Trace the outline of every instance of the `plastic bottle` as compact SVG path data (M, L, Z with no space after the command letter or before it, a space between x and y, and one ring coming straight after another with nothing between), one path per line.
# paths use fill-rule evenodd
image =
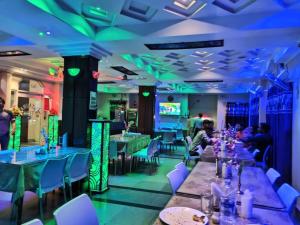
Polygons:
M225 179L224 181L223 194L221 197L220 206L220 224L223 225L231 225L235 224L235 193L236 193L235 189L231 186L231 182L229 179Z
M247 189L241 197L241 217L248 219L252 217L253 209L253 197L252 193L248 190Z

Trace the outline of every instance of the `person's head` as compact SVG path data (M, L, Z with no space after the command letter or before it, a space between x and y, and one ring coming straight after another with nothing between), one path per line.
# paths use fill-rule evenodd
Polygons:
M208 130L210 129L211 125L211 121L207 120L204 120L203 123L203 129L207 131Z
M270 130L270 126L266 123L261 123L260 126L260 132L264 133L268 133Z
M251 134L254 135L256 135L258 131L258 126L257 125L253 125L251 130Z
M202 115L204 114L200 113L198 114L199 118L202 118L204 116Z
M5 101L1 96L0 98L0 110L3 110L4 109Z

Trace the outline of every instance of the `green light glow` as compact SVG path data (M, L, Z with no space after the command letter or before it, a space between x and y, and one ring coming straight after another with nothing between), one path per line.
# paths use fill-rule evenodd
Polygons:
M150 92L144 92L141 94L145 97L148 97L150 94Z
M135 64L138 68L143 69L144 65L144 63L142 59L138 57L134 60L135 62Z
M53 76L56 75L56 69L54 68L49 68L48 73L49 71L49 74Z
M80 72L80 69L78 68L69 68L68 70L68 74L73 77L77 76Z
M90 7L89 11L90 13L95 15L98 16L102 17L106 17L108 16L108 12L107 11L100 8L101 7L96 7L96 8L94 7Z
M41 35L41 37L45 35L44 32L39 32L40 33L38 33L40 37Z
M16 128L15 133L14 135L10 135L10 141L9 139L8 149L13 149L17 151L21 150L20 149L20 145L21 129L21 116L17 116L15 119L15 124Z
M151 74L152 75L153 74L153 70L151 65L147 65L146 68L147 73Z
M58 142L58 116L49 116L48 119L48 128L49 144L51 146L57 146Z
M104 41L121 40L129 40L137 37L139 36L133 33L117 27L110 27L99 31L96 35L96 41Z
M109 155L110 129L110 122L98 121L96 122L92 122L91 139L91 150L93 157L93 161L90 172L90 186L92 191L98 191L102 192L108 189L108 174Z
M121 57L127 61L130 62L134 61L133 60L133 56L132 58L131 54L122 54Z

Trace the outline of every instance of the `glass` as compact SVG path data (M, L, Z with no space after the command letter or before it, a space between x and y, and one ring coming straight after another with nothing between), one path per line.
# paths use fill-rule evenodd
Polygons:
M206 194L204 194L201 198L201 210L206 214L211 214L212 212L212 195L208 193Z

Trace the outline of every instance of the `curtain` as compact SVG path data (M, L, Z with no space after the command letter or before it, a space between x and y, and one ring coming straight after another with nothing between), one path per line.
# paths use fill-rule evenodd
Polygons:
M292 113L293 101L292 84L290 90L286 91L275 87L270 88L268 93L267 104L267 122L270 126L271 130L270 133L273 137L272 156L272 161L271 166L277 170L282 176L284 182L291 182L291 171L292 149Z
M227 102L226 115L226 125L227 127L230 123L231 126L236 126L234 125L239 124L244 128L248 126L249 114L249 104L247 103L243 103Z
M258 126L259 120L259 97L255 96L251 96L250 101L250 106L249 110L250 118L250 126Z

